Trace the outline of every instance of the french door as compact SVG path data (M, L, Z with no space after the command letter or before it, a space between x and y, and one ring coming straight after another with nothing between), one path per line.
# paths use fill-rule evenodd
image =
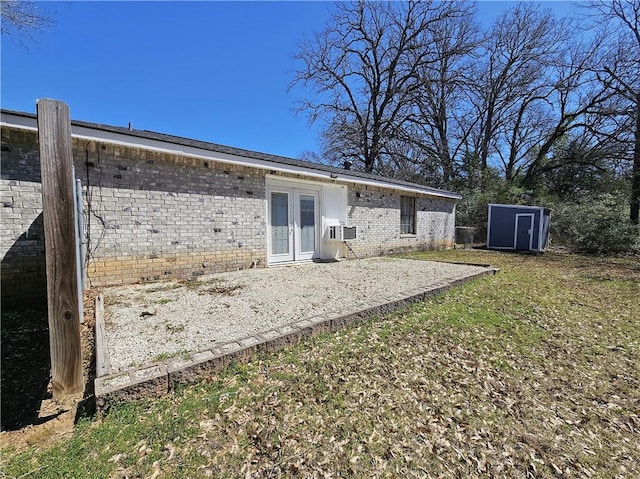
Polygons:
M318 203L318 191L289 187L275 187L268 188L268 263L309 260L317 257L319 252Z

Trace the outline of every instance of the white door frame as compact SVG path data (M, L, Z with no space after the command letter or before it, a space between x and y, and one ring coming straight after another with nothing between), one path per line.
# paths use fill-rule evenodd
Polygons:
M307 261L320 257L320 211L321 187L311 184L286 181L268 181L266 189L267 205L267 263L271 264L296 261ZM287 194L288 202L288 253L274 254L272 244L272 193L278 193ZM301 239L300 208L300 202L301 196L314 196L314 251L302 251Z
M529 241L529 251L533 250L532 249L533 241L533 233L535 222L535 213L517 213L516 215L514 233L514 241L513 245L514 245L513 249L517 251L518 235L518 224L521 217L530 217L531 221L529 231L528 229Z
M295 254L294 261L311 260L319 256L319 214L318 210L319 202L319 192L311 190L294 188L294 205L293 209L294 227L293 237L294 236ZM314 201L314 246L313 250L307 251L302 251L302 238L301 197L312 197Z
M267 233L268 255L268 262L272 263L293 261L294 257L293 232L292 223L293 225L293 192L285 188L273 187L267 189ZM287 195L287 201L288 231L287 229L288 245L287 252L277 254L273 253L272 236L272 193L284 194Z

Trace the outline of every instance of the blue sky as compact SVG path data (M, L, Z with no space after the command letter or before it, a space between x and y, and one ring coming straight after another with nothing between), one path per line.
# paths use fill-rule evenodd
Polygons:
M73 119L123 126L131 122L136 129L144 129L297 158L305 151L318 151L318 126L310 126L304 116L296 116L293 110L295 102L309 93L300 88L287 92L296 65L292 58L298 42L320 30L329 17L331 2L82 2L43 2L38 6L52 15L54 26L35 34L33 40L2 37L0 103L4 109L34 112L36 98L53 98L68 102ZM513 3L507 2L480 2L481 21L489 21ZM560 14L568 14L576 8L567 2L544 2Z

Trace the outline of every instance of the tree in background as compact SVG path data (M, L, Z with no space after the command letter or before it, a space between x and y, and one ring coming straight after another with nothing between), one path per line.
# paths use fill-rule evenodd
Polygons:
M609 138L597 136L594 132L608 129L605 125L610 124L609 118L601 113L609 108L614 97L612 93L603 88L598 76L598 66L601 47L606 35L602 32L597 32L589 42L568 40L566 47L556 61L548 75L551 79L549 100L548 119L535 143L528 153L520 182L524 187L531 188L541 184L548 173L556 169L568 167L590 169L598 165L589 162L599 160L610 145ZM564 149L566 137L571 137L574 145L580 145L581 152L591 148L599 152L594 155L567 155L572 149Z
M551 89L548 71L558 55L568 34L565 24L559 21L548 11L542 10L534 4L521 3L498 18L489 31L476 66L472 88L473 115L479 120L473 133L473 149L484 172L490 164L501 164L507 181L511 182L518 172L519 161L533 148L540 133L540 126L547 122Z
M303 102L299 109L308 113L312 121L323 120L326 124L324 132L324 147L326 156L349 160L366 172L390 171L388 165L393 141L399 138L401 130L415 113L412 107L416 92L422 87L419 74L425 68L439 59L437 52L432 47L434 34L441 31L438 24L446 19L465 15L468 7L464 4L429 0L402 2L359 2L339 5L326 28L311 40L302 43L295 57L302 63L303 69L297 71L293 84L302 84L313 87L316 97Z
M549 154L550 159L548 163L551 167L544 167L539 172L539 181L544 187L546 194L553 198L568 202L584 201L601 194L624 194L627 198L629 193L628 183L625 179L625 163L614 149L617 145L612 145L605 142L594 145L589 136L581 133L566 136L556 142Z
M313 87L317 96L299 105L312 121L324 121L322 158L337 166L348 159L354 169L460 191L466 198L459 206L459 218L483 220L478 213L490 202L562 204L568 218L574 201L583 215L589 199L603 198L599 205L617 208L613 220L627 216L637 225L640 200L640 0L595 0L583 6L588 15L580 21L558 18L540 4L519 2L483 30L477 26L475 4L468 2L358 2L339 5L326 29L301 46L296 58L303 64L293 82ZM625 194L630 208L620 201Z
M609 119L611 125L609 131L596 131L595 133L608 137L611 141L619 144L632 166L631 172L630 219L633 224L639 224L640 208L640 0L599 0L591 3L588 8L591 15L610 36L611 40L604 45L604 54L601 61L599 76L604 88L614 96L616 100L600 113Z
M51 25L52 21L50 17L39 9L36 2L19 0L2 0L0 3L0 30L3 35L7 35L15 37L25 36L30 36L33 31L42 29Z
M534 4L519 4L496 20L476 67L473 101L478 124L472 135L473 147L483 172L490 165L499 168L505 181L510 184L530 189L537 186L545 171L563 166L558 160L572 161L571 157L561 156L550 162L549 155L555 144L568 134L592 134L593 125L599 121L598 113L612 99L612 94L602 87L593 68L605 35L598 31L588 42L576 35L576 25L566 20L555 18L551 13ZM579 164L583 165L587 156L580 159Z
M460 10L458 14L445 17L432 24L431 40L432 60L418 68L420 87L416 89L412 99L414 112L403 127L401 137L405 149L409 149L413 152L418 168L424 171L424 177L436 186L449 186L455 183L464 168L459 159L468 147L467 142L475 121L469 107L470 103L469 92L475 80L473 66L476 60L478 48L481 44L480 29L475 20L476 9L474 4L468 3L459 6Z

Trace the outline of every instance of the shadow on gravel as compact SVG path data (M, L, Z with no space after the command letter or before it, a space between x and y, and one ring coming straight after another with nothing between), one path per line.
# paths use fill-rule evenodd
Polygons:
M46 302L14 308L2 308L1 317L2 321L0 338L1 342L1 398L0 402L1 420L0 427L2 431L19 429L27 425L38 424L47 421L51 417L39 418L39 412L42 401L51 397L47 391L50 375L49 340Z

